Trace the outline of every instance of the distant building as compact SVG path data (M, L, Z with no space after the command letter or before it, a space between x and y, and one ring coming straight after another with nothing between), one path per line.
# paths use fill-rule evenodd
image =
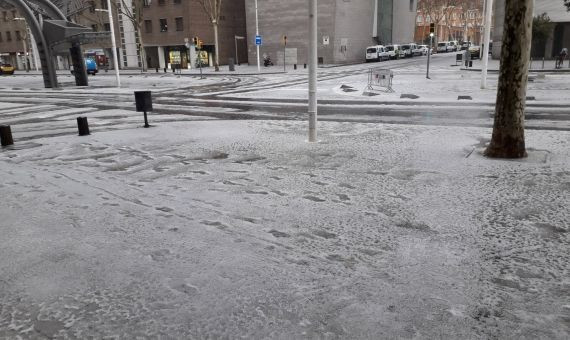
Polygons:
M434 42L441 41L470 41L480 45L482 39L484 23L483 1L473 1L470 7L455 6L443 7L436 13L425 13L421 10L417 11L415 38L416 42L429 43L430 25L432 23L436 24Z
M31 36L28 32L25 21L21 18L16 9L9 5L2 3L0 7L0 62L13 65L16 69L21 70L26 69L26 61L29 68L35 68L35 60L33 57L33 47ZM28 58L25 57L27 52Z
M335 0L319 0L318 5L318 54L319 64L343 64L363 61L366 47L370 45L411 42L413 39L417 0L363 0L357 1ZM308 60L308 2L304 0L258 0L259 32L262 38L261 55L269 55L276 64L283 65L285 55L287 64L304 65ZM256 57L255 35L256 29L254 0L246 0L246 10L248 53L250 63L255 63ZM284 36L287 36L287 46L284 46Z
M570 14L566 9L562 0L535 0L535 5L534 12L535 16L544 13L548 15L553 23L552 33L545 43L544 52L541 51L533 52L534 55L543 56L548 59L555 57L565 47L570 49ZM505 5L505 0L495 0L495 17L494 22L495 28L493 36L493 58L498 59L500 57L504 27Z
M203 42L203 50L199 56L203 63L213 66L215 58L215 42L213 26L205 12L197 1L183 0L160 0L150 2L144 7L143 14L144 20L142 30L143 41L148 63L150 68L169 68L173 66L184 68L196 66L197 55L193 48L189 49L184 45L188 42L192 42L192 37L199 37ZM229 58L238 58L240 62L247 62L246 43L245 39L237 40L235 36L245 38L246 33L244 0L227 0L223 2L222 11L218 27L219 37L219 62L223 65L228 63Z

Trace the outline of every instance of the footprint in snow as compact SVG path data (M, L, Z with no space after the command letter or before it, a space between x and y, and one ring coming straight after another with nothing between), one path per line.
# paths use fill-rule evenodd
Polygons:
M320 198L315 196L309 195L304 196L302 197L304 198L311 201L318 202L325 202L326 200Z

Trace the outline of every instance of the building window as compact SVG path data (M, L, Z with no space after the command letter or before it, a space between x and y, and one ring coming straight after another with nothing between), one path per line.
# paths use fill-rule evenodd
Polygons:
M94 13L96 8L96 5L94 0L93 1L89 1L89 11L90 13Z
M17 41L21 41L22 39L21 32L19 31L15 31L16 39Z
M414 0L410 0L409 11L412 12L414 11Z
M7 11L3 11L3 19L4 21L8 21L8 15Z
M93 32L97 32L98 31L98 27L97 24L92 24L91 27Z
M176 18L175 19L176 27L176 31L182 31L184 30L183 17L178 17Z
M151 3L151 0L144 0L143 2L143 6L146 7L150 7Z
M104 23L104 30L108 32L111 31L111 27L109 23Z
M167 32L168 30L167 19L160 19L160 31L163 32Z
M3 40L1 32L0 33L0 42L3 42Z
M150 20L146 20L144 21L145 27L145 32L148 33L152 33L152 21Z
M158 4L162 6L165 5L166 1L164 0L158 0Z
M12 16L14 19L17 18L17 13L14 9L12 12Z
M103 9L108 9L107 2L107 0L101 0L100 3L100 8Z
M8 41L12 41L11 34L12 33L8 31L7 33L6 31L6 40Z

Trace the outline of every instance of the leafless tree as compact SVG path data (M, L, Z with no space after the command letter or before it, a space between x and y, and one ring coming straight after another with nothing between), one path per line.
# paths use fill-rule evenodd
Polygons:
M147 66L145 48L142 32L142 26L144 21L143 12L145 0L113 0L111 5L115 8L116 12L121 14L121 15L126 17L132 24L134 28L136 37L138 37L138 48L143 72L147 70Z
M494 158L522 158L527 156L525 145L524 126L526 96L532 37L533 14L534 0L506 0L505 9L504 29L502 43L499 81L492 137L491 142L485 152L486 156Z
M208 17L213 26L215 39L215 70L219 72L219 50L218 27L220 19L222 4L222 0L193 0L200 4L205 13Z

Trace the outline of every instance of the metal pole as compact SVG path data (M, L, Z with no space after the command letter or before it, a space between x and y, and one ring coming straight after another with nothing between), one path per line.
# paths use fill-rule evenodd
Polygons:
M286 49L287 39L285 35L284 38L284 59L283 61L284 65L283 63L284 69L284 74L286 71Z
M112 13L111 0L107 0L107 9L108 13L112 39L112 47L113 59L115 71L117 86L117 87L121 87L120 76L118 59L117 54L117 49L116 45L115 34L114 23ZM143 63L144 65L144 60Z
M255 0L255 11L256 31L256 36L260 35L259 34L259 30L258 13L258 2L259 1ZM258 72L259 73L261 72L260 63L260 47L256 43L257 66Z
M430 63L432 51L433 39L433 33L431 33L430 36L430 45L428 51L427 68L426 78L429 79L430 79L429 75L430 67Z
M483 47L481 50L483 54L482 58L483 58L482 74L481 83L481 89L486 89L487 85L488 60L489 51L488 50L490 42L490 32L491 28L492 12L493 0L486 0L486 12L485 21L484 38L484 42Z
M26 21L26 25L28 33L31 38L31 51L34 62L35 70L38 71L39 71L40 62L39 59L37 52L37 47L34 35L32 34L28 24Z
M317 142L317 57L317 0L309 0L309 79L309 101L308 105L309 121L309 142Z
M235 48L236 64L239 65L238 53L237 40L237 36L234 35Z

